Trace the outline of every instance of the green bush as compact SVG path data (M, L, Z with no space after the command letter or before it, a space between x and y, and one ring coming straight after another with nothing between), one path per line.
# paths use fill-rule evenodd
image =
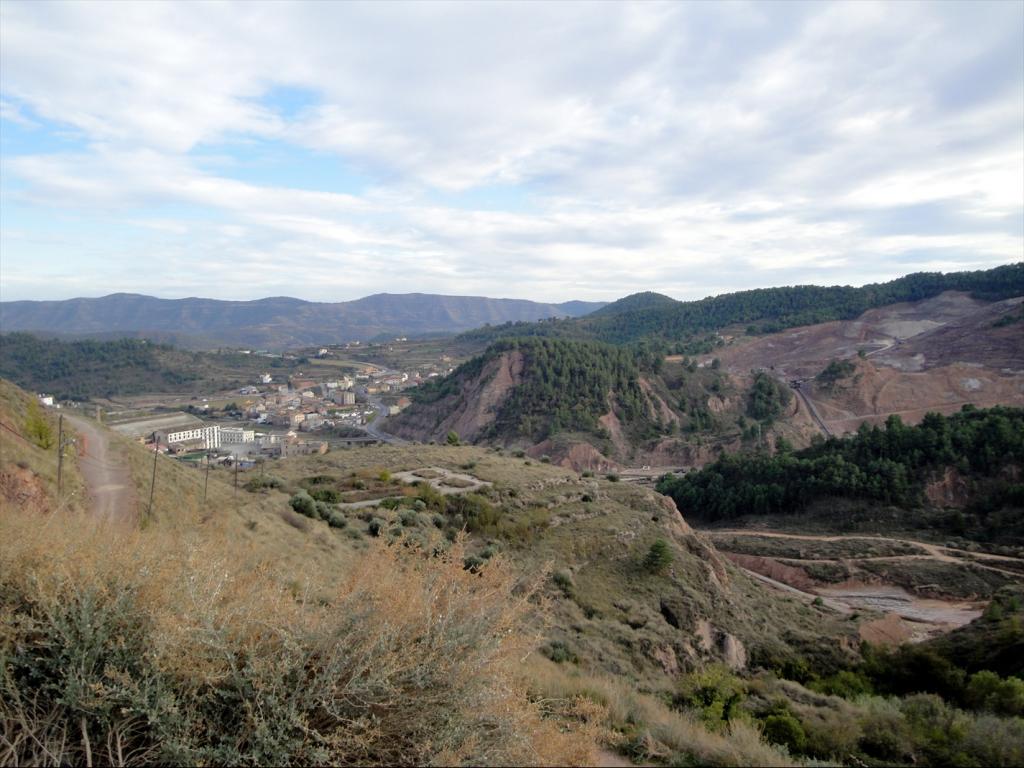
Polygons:
M267 475L263 477L254 477L247 481L244 486L245 490L252 492L257 492L264 489L280 489L284 487L284 482L281 478L271 475Z
M580 662L578 657L564 641L553 641L542 648L542 652L552 661L559 664L568 662L574 664Z
M667 542L663 539L659 538L652 544L644 558L643 565L644 569L653 574L659 574L664 572L673 561L673 554Z
M399 519L403 527L414 527L418 525L419 521L417 513L411 510L407 510L399 513Z
M55 444L55 440L52 429L42 409L35 399L28 402L26 419L24 429L27 436L39 447L43 449L49 449Z
M335 528L345 528L347 525L347 519L344 514L338 511L331 511L326 518L330 527Z
M809 688L820 693L837 696L847 699L854 699L860 696L871 694L874 690L871 681L864 674L849 670L843 670L831 676L817 680L812 681L808 684Z
M336 504L342 501L342 497L339 491L333 488L317 488L309 492L311 497L318 501L324 502L330 504Z
M988 670L982 670L969 677L965 693L965 702L973 709L985 710L998 714L1017 717L1024 716L1024 681L1017 677L1002 679L995 673Z
M771 743L787 747L792 754L797 754L803 752L807 743L807 736L799 720L790 713L769 715L763 722L763 737Z
M379 537L386 527L386 522L379 518L372 518L368 524L367 530L373 537Z
M301 490L291 497L289 503L293 510L300 514L313 519L319 519L320 517L316 502L305 490Z

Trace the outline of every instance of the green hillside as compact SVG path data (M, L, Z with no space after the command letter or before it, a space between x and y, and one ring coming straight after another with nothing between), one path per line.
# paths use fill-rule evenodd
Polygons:
M582 318L526 323L511 323L464 333L460 338L480 342L508 336L545 336L599 340L619 344L650 337L677 342L736 324L753 333L769 333L792 327L853 318L870 309L895 303L924 300L946 291L964 291L979 299L996 300L1024 295L1024 262L982 271L951 273L916 273L885 283L871 284L858 288L846 286L798 286L761 289L725 294L696 301L675 302L655 294L639 294L629 297Z
M54 394L60 399L83 400L96 397L112 397L155 392L197 393L237 387L252 383L257 373L270 368L292 368L300 363L297 359L263 358L240 354L191 352L141 339L63 341L38 337L25 333L0 334L0 375L26 389Z
M970 501L964 508L948 515L941 522L948 532L1003 544L1024 545L1024 486L1013 479L1024 462L1024 409L1001 407L980 410L967 405L960 413L947 417L935 413L927 414L919 426L906 426L895 416L889 418L884 428L862 425L854 436L824 440L798 452L728 454L697 472L678 477L663 477L657 489L672 498L685 516L710 522L731 520L749 515L789 515L802 513L817 502L841 499L861 500L875 506L914 510L926 506L925 485L937 474L950 467L967 481Z

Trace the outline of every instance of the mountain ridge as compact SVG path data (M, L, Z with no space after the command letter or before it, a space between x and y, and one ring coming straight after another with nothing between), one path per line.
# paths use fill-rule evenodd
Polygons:
M165 299L134 293L116 293L101 297L81 297L65 300L0 302L0 327L5 331L30 331L78 336L122 334L127 336L153 334L196 348L216 346L252 346L273 348L368 340L385 335L451 334L495 323L579 316L604 306L601 302L570 301L561 303L546 303L527 300L417 293L401 294L380 293L345 302L315 302L284 296L238 301L193 297Z

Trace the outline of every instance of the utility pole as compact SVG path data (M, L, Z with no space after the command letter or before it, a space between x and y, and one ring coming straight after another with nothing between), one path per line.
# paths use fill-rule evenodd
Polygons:
M206 453L206 468L204 482L203 500L203 504L205 505L207 494L208 483L210 468L210 453L208 450Z
M57 481L58 489L58 499L62 498L62 472L64 449L63 424L63 413L59 417L58 454Z
M154 459L152 471L151 488L147 513L147 519L151 519L155 487L156 468L157 464L157 458L159 451L159 438L156 432L153 433L154 447Z
M233 494L235 498L237 498L238 476L238 470L239 460L237 454L233 457L234 469L234 489Z

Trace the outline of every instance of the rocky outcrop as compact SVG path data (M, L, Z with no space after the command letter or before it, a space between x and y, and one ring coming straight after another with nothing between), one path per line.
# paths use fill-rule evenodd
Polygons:
M387 422L386 429L401 437L426 442L432 440L443 441L450 431L456 432L460 438L469 442L476 441L494 421L501 406L508 397L511 390L521 382L523 367L522 352L512 350L496 356L487 362L477 376L459 381L455 392L432 403L416 403Z

